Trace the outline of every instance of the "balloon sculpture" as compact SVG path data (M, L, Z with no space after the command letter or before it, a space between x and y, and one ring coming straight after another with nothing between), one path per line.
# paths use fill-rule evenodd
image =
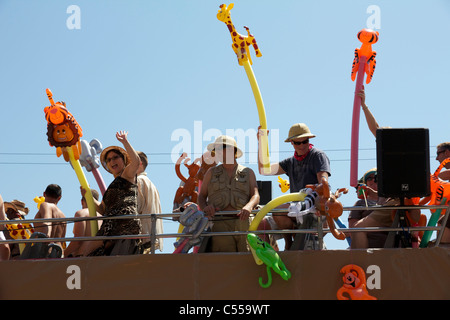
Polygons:
M268 288L272 284L272 280L271 269L282 277L286 281L291 278L291 274L284 264L279 256L275 250L266 242L253 233L249 233L247 236L247 239L250 246L256 254L263 262L266 266L267 276L268 274L268 281L264 285L260 276L259 281L260 286L264 288Z
M187 253L191 248L195 246L199 246L202 240L199 235L204 231L210 221L205 217L203 212L199 210L197 204L191 203L185 208L179 218L180 224L184 226L182 234L189 234L189 237L181 237L178 241L173 244L176 248L175 253Z
M217 164L215 157L215 153L210 151L205 151L207 152L203 153L201 159L199 160L201 163L200 168L197 173L195 177L198 181L198 190L200 190L201 186L204 176L208 170L212 167L216 166ZM193 161L196 162L197 160Z
M306 198L306 193L300 192L292 193L280 196L270 201L258 212L253 220L250 225L249 231L256 231L260 223L267 213L271 210L277 207L282 204L293 201L302 201ZM256 264L261 265L264 263L256 254L253 248L251 248L252 253Z
M85 140L81 140L81 149L82 151L80 157L80 162L81 166L85 167L88 172L92 172L96 180L102 194L103 196L106 190L106 186L104 181L98 168L100 167L100 161L99 156L102 151L102 146L99 140L94 139L89 143Z
M283 179L279 176L278 177L279 186L281 189L282 193L283 193L287 192L290 188L290 184L287 180Z
M325 216L329 227L331 232L336 239L343 240L346 238L345 234L337 230L334 223L336 218L337 219L342 215L343 211L343 206L341 202L337 200L337 199L342 191L345 195L348 191L347 187L339 189L333 194L330 192L329 185L326 179L323 177L321 183L316 185L306 185L306 188L310 188L318 193L318 196L315 201L315 208L320 214Z
M362 29L357 36L362 43L361 47L355 49L355 56L353 62L351 76L352 81L356 80L353 110L351 143L351 161L350 184L353 188L357 186L358 174L358 158L359 136L359 124L361 99L357 94L362 89L362 85L364 78L364 73L368 74L367 75L366 83L368 84L372 79L376 63L375 56L376 58L376 52L372 50L372 45L378 41L379 33L376 31L369 29Z
M46 89L47 95L51 105L44 108L45 117L47 121L47 135L50 146L55 146L57 149L57 156L60 157L62 153L66 162L70 162L77 175L81 185L86 191L86 201L88 205L89 213L90 217L96 217L96 208L91 191L81 167L79 160L82 150L80 140L82 136L82 130L73 116L67 109L64 102L54 102L50 89ZM91 220L91 228L92 236L95 236L98 229L98 225L96 220Z
M219 5L220 9L217 14L217 20L224 22L227 26L232 39L232 48L237 57L239 65L244 66L248 78L254 95L258 110L260 124L262 133L260 137L261 144L262 160L263 169L265 173L270 173L270 162L268 144L266 115L262 98L256 79L251 66L252 62L250 54L249 46L252 45L258 58L262 56L254 37L250 32L248 27L244 26L247 32L247 35L242 35L237 32L232 22L230 12L234 5L233 3L229 3L228 7L224 4Z
M39 210L41 203L45 202L45 197L41 197L37 196L32 200L37 204L37 207Z
M16 240L19 239L29 239L30 237L34 232L34 230L30 223L25 223L19 222L17 223L11 224L7 224L6 227L7 228L9 232L11 237ZM25 243L19 243L19 248L21 255L25 247ZM19 218L20 221L23 218Z
M344 284L337 292L337 296L338 300L378 300L374 297L370 296L366 288L366 279L364 270L360 267L354 264L350 264L343 267L340 272L344 274L343 279ZM344 293L349 296L347 298Z
M445 165L450 162L450 158L448 158L443 161L434 173L435 174L430 175L430 187L431 195L423 199L419 202L419 205L424 205L428 203L431 205L440 205L448 204L448 201L450 201L450 182L445 181L441 180L438 176L440 172ZM445 213L445 210L440 209L434 210L430 210L432 213L427 226L436 226L440 215ZM420 247L422 248L427 247L433 231L427 229L424 233L421 239Z
M81 153L80 137L82 136L82 130L73 116L67 109L64 102L59 102L55 103L52 97L52 92L48 89L46 89L47 95L50 102L51 106L44 108L45 115L47 122L47 135L50 146L55 146L57 151L57 156L60 157L62 153L66 162L70 160L69 152L69 148L73 154L75 159L78 160Z
M177 190L175 195L174 202L177 206L182 205L184 200L187 199L195 203L197 202L198 194L197 188L198 186L198 179L196 176L200 168L200 164L197 164L198 160L197 158L193 163L188 165L187 163L191 158L187 158L187 154L183 153L177 161L175 165L175 170L177 175L181 180L184 184L180 186ZM181 161L188 170L189 175L188 179L184 177L180 170Z

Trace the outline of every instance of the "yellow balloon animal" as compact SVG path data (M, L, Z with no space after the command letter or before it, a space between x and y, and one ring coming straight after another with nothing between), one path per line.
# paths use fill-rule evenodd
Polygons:
M45 202L45 197L41 197L37 196L32 200L37 204L37 207L39 210L41 203Z
M283 179L279 176L278 177L279 186L281 189L282 193L283 193L287 192L290 188L290 184L287 180Z
M258 58L262 56L254 37L250 32L248 27L244 26L247 32L247 35L242 35L237 32L231 20L230 10L234 7L234 3L230 3L227 8L226 4L221 4L217 15L217 19L225 23L230 33L232 40L232 48L237 57L239 65L244 66L248 78L252 89L257 106L260 124L263 133L260 136L261 156L264 173L270 173L270 163L267 132L267 123L263 100L254 74L251 66L252 62L250 54L249 46L252 45Z
M9 232L11 237L16 240L21 239L29 239L30 237L34 232L34 230L30 223L24 223L18 222L20 223L11 224L7 224L6 226ZM25 243L19 243L19 247L20 253L22 253L25 247ZM22 220L22 218L19 219Z

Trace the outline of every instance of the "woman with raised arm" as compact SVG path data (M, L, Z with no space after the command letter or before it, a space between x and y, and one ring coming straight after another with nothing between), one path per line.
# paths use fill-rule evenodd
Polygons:
M127 139L128 132L121 131L116 133L117 140L123 144L125 150L118 146L111 146L103 150L100 157L101 162L106 171L112 174L115 178L106 191L101 202L95 201L97 206L97 212L105 216L133 215L137 216L137 182L136 177L140 162L140 158ZM92 241L90 246L87 247L82 254L92 256L137 254L140 250L141 241L138 239L126 239L118 240ZM97 234L99 236L138 235L141 231L141 224L139 219L108 219L103 221L102 225ZM82 189L82 196L86 191Z

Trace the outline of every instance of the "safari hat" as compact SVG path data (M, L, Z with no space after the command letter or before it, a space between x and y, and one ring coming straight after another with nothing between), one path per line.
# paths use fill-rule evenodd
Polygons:
M372 174L376 175L377 173L377 168L376 167L369 170L365 173L364 174L362 178L361 177L362 183L367 184L367 180L366 179Z
M124 157L125 166L127 166L129 163L129 158L127 152L122 148L118 146L112 146L105 148L102 152L100 156L101 163L105 170L111 173L107 166L106 160L106 156L108 152L113 150L117 151L123 155Z
M22 216L24 216L28 214L29 210L25 205L25 203L21 201L17 200L14 200L10 202L4 202L4 208L6 213L7 209L11 208L17 212Z
M236 158L240 158L243 154L243 152L237 146L235 139L229 136L223 135L221 135L216 138L215 142L208 145L207 148L208 151L212 151L215 150L216 146L228 145L233 147L236 148Z
M291 126L291 127L289 131L288 137L285 141L285 142L289 142L294 139L301 138L314 138L315 136L316 135L312 134L306 124L302 123L298 123Z

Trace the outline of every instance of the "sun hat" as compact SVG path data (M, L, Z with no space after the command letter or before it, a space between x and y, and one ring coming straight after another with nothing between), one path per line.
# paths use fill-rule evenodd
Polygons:
M288 137L285 141L285 142L289 142L294 139L303 138L313 138L316 136L315 135L311 133L307 125L303 123L298 123L291 126L291 127L289 131Z
M236 140L233 138L229 136L223 135L219 136L218 136L214 142L215 143L210 143L207 147L207 151L211 151L215 150L216 146L228 145L233 147L236 148L236 158L240 158L243 154L243 152L237 146Z
M100 156L101 163L105 170L111 173L107 166L106 160L106 156L108 153L108 152L113 150L117 151L121 154L122 154L124 158L125 165L126 167L129 163L129 158L127 152L122 148L118 146L112 146L105 148L102 152Z
M362 183L367 184L367 178L372 174L376 175L377 173L377 168L375 168L377 167L373 168L369 170L365 173L364 174L362 178L361 177Z
M29 210L25 205L25 203L21 201L17 200L14 200L10 202L4 202L4 208L6 213L7 209L11 208L22 216L24 216L28 214Z

